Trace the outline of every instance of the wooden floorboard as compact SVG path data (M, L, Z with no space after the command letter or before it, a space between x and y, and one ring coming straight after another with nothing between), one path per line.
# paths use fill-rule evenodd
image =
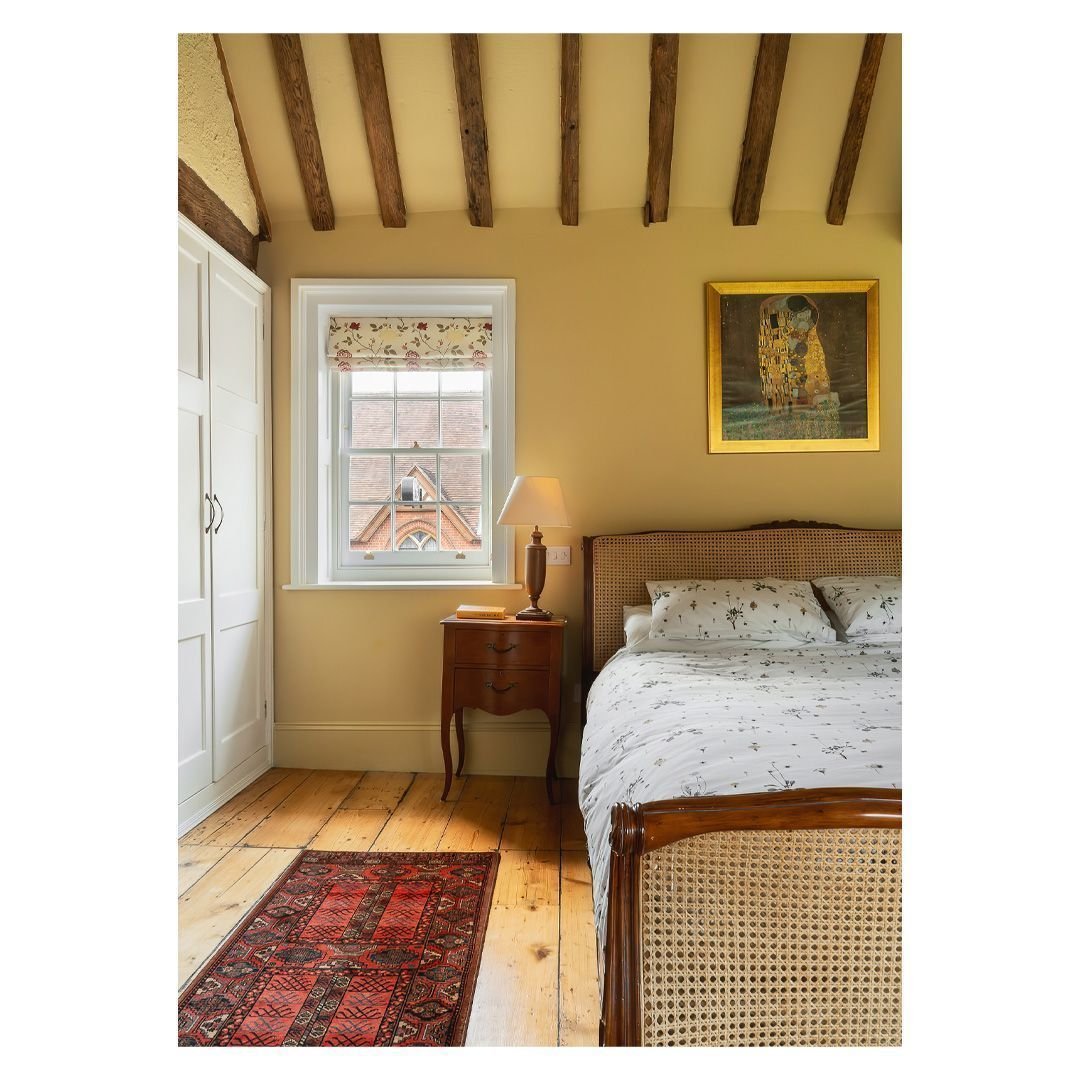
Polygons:
M597 1046L600 1014L597 987L597 947L593 916L592 880L585 852L567 851L562 854L560 893L559 990L559 1046Z
M368 851L390 818L390 812L386 810L371 810L339 809L329 819L308 846L312 849L326 851Z
M306 770L290 770L278 768L272 768L206 818L181 838L181 844L214 843L211 836L227 823L235 818L240 812L249 807L291 775L298 775L301 780L309 774Z
M211 817L218 818L214 829L195 842L221 846L235 846L243 842L245 836L260 824L303 783L313 775L308 770L290 770L272 786L263 792L254 800L240 808L230 815L225 815L220 811Z
M307 846L357 784L360 774L353 772L321 771L312 773L258 825L244 836L243 843L249 846L264 847L301 848Z
M502 851L466 1042L470 1046L554 1046L558 1044L559 908L559 852Z
M583 819L579 807L575 804L564 804L562 808L562 850L569 851L586 851L586 836Z
M399 804L405 793L414 781L415 773L383 773L372 772L364 774L353 791L341 804L341 809L393 811Z
M181 844L179 852L178 897L186 892L218 862L233 849L230 848L206 845L187 845Z
M518 777L515 782L500 846L504 850L554 850L560 847L561 818L563 807L558 803L552 804L548 801L544 779L536 777Z
M440 800L444 779L435 774L418 774L399 805L397 810L374 842L371 851L436 851L455 804L454 789L445 803Z
M560 784L559 803L549 805L542 778L474 776L454 779L446 803L440 799L444 777L433 774L344 772L272 769L183 837L179 849L179 977L183 986L251 910L301 849L365 851L500 850L500 862L467 1037L467 1045L596 1046L599 1006L590 876L585 853L585 840L573 779Z
M513 778L497 776L474 776L467 779L438 845L439 851L489 851L498 849L514 784Z

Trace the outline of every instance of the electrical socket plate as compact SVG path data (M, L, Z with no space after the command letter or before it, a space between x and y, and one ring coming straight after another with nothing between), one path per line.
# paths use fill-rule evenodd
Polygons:
M571 559L571 548L568 546L549 546L547 549L546 565L570 565Z

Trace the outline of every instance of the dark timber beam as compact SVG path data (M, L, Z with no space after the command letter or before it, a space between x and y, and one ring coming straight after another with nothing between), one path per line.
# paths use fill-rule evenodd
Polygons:
M761 34L743 143L740 167L733 205L733 221L735 225L755 225L758 220L781 93L790 41L790 34Z
M281 90L313 229L321 231L332 230L335 224L334 211L330 195L299 34L271 34Z
M560 214L563 225L579 225L579 103L581 34L563 34L561 38L562 46L561 78L561 151L560 194Z
M474 226L491 227L493 222L487 151L488 146L483 104L478 42L477 34L450 34L467 194L469 220Z
M249 233L237 216L191 167L178 157L178 211L251 270L255 271L259 238Z
M259 183L228 68L219 33L213 36L227 93L230 103L248 178L255 199L259 224L258 240L271 241L271 223Z
M406 212L379 38L378 34L349 34L348 37L364 122L368 147L379 203L381 219L384 227L406 227Z
M868 34L866 38L828 204L827 223L834 225L843 224L863 141L869 111L871 105L886 34Z
M650 55L651 88L649 122L649 147L644 214L645 225L667 220L668 212L675 112L679 41L678 34L653 34L651 38Z

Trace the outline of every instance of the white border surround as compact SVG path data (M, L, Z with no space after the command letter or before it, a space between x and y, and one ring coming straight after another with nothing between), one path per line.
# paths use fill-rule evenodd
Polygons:
M275 708L274 695L273 557L272 392L271 363L271 290L269 284L261 279L183 215L178 213L178 227L205 247L245 281L262 294L264 349L264 508L265 638L264 650L266 718L265 745L220 780L212 783L179 804L178 837L184 834L269 769L274 757Z
M499 441L491 452L491 500L493 514L502 504L514 478L515 282L510 279L293 279L291 283L292 350L290 580L284 589L447 588L514 588L514 529L493 525L491 576L486 581L467 580L474 567L427 569L410 576L403 571L400 580L337 580L331 572L333 533L324 523L331 521L332 467L330 368L325 361L324 328L331 314L432 313L442 309L456 313L491 315L494 325L494 349L500 367L492 386L492 414L502 416Z

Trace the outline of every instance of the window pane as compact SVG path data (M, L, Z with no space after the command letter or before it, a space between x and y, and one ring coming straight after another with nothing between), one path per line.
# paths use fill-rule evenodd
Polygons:
M483 400L445 400L441 403L442 411L442 445L449 447L482 447L484 443L483 414Z
M394 373L386 371L364 371L351 373L351 395L392 394L394 387Z
M483 392L483 373L479 371L470 371L466 372L445 372L440 374L442 394L458 394L473 393L478 394Z
M394 549L404 551L432 550L427 545L428 540L433 540L437 534L436 509L419 509L414 506L399 504L396 508L395 540ZM424 543L418 543L421 535Z
M481 522L481 508L477 506L465 506L445 504L440 507L442 514L442 551L465 551L478 550L482 545Z
M454 501L479 501L482 497L482 476L481 455L440 455L442 498Z
M434 400L397 400L397 446L410 447L415 444L424 447L438 446L439 433L439 403Z
M388 456L354 456L349 461L349 497L351 501L389 500L391 496L391 462Z
M351 404L352 414L352 427L351 448L387 447L392 445L394 401L390 400L368 399L354 399Z
M436 497L436 458L434 454L423 455L411 454L394 454L394 498L401 498L401 484L403 479L409 478L417 482L422 493L421 497L422 501L433 501Z
M436 394L438 390L438 383L439 373L434 371L426 372L409 372L397 374L397 389L399 394Z
M389 551L390 529L390 513L388 505L351 505L349 509L349 532L350 550L355 551Z

